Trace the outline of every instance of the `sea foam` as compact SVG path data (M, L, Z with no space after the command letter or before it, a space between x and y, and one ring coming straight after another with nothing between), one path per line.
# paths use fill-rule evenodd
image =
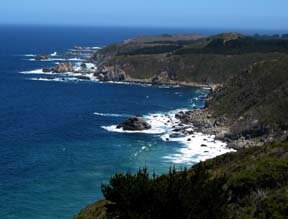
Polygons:
M27 71L23 71L19 73L26 74L44 74L43 70L41 69L36 69L35 70Z
M150 124L152 128L148 130L140 131L124 131L122 128L118 129L116 125L108 126L103 126L101 127L110 132L128 133L157 134L163 141L167 142L178 142L181 146L173 154L169 154L162 157L165 161L170 162L176 164L187 164L191 165L197 162L206 160L228 152L234 152L234 150L226 147L227 143L216 140L214 135L205 135L207 134L193 132L193 126L186 125L188 126L183 125L179 126L180 122L175 116L176 113L182 111L186 111L189 109L180 109L172 111L165 113L156 113L143 116L145 120ZM174 128L185 128L186 131L190 131L194 134L184 134L180 132L176 132Z
M77 78L71 78L73 77L68 78L70 77L62 78L45 78L42 77L38 78L30 78L30 80L43 81L47 81L58 82L62 82L77 81L81 81Z
M123 114L118 114L108 113L104 113L94 112L94 115L106 117L128 117L131 115Z

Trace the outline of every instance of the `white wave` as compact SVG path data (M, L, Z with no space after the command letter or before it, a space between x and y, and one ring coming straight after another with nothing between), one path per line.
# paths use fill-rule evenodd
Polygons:
M191 165L197 162L206 160L228 152L233 152L234 150L226 147L226 143L219 141L215 140L215 136L211 135L207 135L200 133L193 133L193 125L180 125L181 122L175 117L175 114L181 111L185 112L189 109L179 109L164 113L158 113L146 115L144 117L146 121L150 124L152 128L148 130L140 131L125 131L122 129L117 129L116 125L108 126L101 126L106 130L111 132L128 133L158 134L160 134L160 138L164 141L171 142L176 142L181 143L182 147L181 147L173 154L168 155L163 157L164 160L177 164L187 164ZM175 128L185 128L186 134L179 132L174 131ZM189 132L194 134L187 134Z
M35 57L37 55L33 54L26 54L22 56L29 57Z
M50 56L57 56L57 52L53 52L55 53L50 54Z
M158 86L160 88L167 89L174 88L178 88L182 86L179 85L162 85Z
M41 80L47 80L52 81L50 80L59 81L80 81L87 81L98 82L99 80L95 77L93 73L88 74L69 72L63 73L47 72L43 72L43 70L41 69L34 69L36 70L27 71L23 71L19 73L24 74L48 75L51 75L56 76L54 77L58 79L41 78ZM79 78L81 76L85 76L90 80L87 80ZM63 80L64 77L67 80ZM35 78L32 80L36 80Z
M66 60L70 61L86 61L84 59L78 58L70 58Z
M44 62L48 62L63 61L73 61L71 62L78 61L85 61L84 59L76 58L67 58L69 59L65 58L51 58L39 60L36 60L35 58L31 58L27 60L31 61Z
M19 73L26 74L43 74L44 73L42 69L36 69L35 70L27 71L23 71Z
M116 84L132 85L134 85L144 87L151 87L152 85L153 84L139 83L134 82L120 81L104 81L106 82L101 81L101 83Z
M211 87L203 87L203 89L207 90L211 90Z
M60 58L50 58L41 60L37 60L33 58L28 60L30 61L34 61L37 62L35 61L40 62L50 62L61 61L65 61L68 59Z
M178 142L182 143L183 147L179 149L176 153L165 156L163 158L170 162L177 164L191 164L209 159L220 155L226 153L230 152L234 152L235 150L226 147L226 143L219 141L215 140L215 136L211 135L207 135L200 133L193 133L195 134L179 137L174 138L167 134L160 137L164 140L172 142Z
M123 130L123 128L118 129L116 125L111 125L113 126L100 126L104 129L111 132L126 133L133 133L150 134L160 134L164 132L165 132L165 130L156 128L152 128L148 130L138 131L133 131Z
M123 130L122 128L118 129L115 127L118 125L106 126L102 126L105 130L113 132L131 133L135 133L154 134L162 134L167 132L174 126L179 122L175 117L175 113L180 112L178 111L184 110L182 109L180 110L175 110L165 114L163 113L159 113L151 114L143 116L146 121L151 125L151 129L147 130L139 131L131 131Z
M102 113L94 112L93 114L95 115L107 117L128 117L132 115L123 114L119 114L107 113Z
M41 78L30 78L30 80L43 81L47 81L60 82L64 82L75 81L79 81L79 79L77 78L45 78L39 77Z

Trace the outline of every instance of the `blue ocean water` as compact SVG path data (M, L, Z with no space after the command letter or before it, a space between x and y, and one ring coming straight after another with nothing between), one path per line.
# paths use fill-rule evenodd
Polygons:
M0 26L0 217L7 219L41 219L72 218L81 208L90 203L102 198L100 187L101 183L108 182L110 176L116 172L133 171L146 165L150 170L159 173L167 172L169 167L174 164L163 157L175 153L181 147L181 143L164 141L156 134L134 134L109 132L101 127L116 124L123 120L126 115L148 115L154 113L164 113L181 108L203 107L203 100L196 98L208 92L195 88L180 87L176 88L90 82L50 82L29 80L30 76L19 72L37 69L48 65L44 62L31 62L23 55L28 54L51 53L55 51L64 51L76 45L87 46L102 46L129 38L137 35L180 32L184 32L188 30L109 28L45 27L27 26Z

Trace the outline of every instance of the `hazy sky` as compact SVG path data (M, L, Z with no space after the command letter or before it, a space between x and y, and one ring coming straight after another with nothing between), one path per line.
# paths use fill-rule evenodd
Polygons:
M176 27L213 28L232 28L283 29L288 30L288 0L1 0L0 5L0 24L56 24L110 26L119 26Z

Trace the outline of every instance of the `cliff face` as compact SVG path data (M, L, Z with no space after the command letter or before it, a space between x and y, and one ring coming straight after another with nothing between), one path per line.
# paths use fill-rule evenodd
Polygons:
M177 55L156 54L152 55L115 56L100 63L100 66L115 66L123 71L130 78L143 80L143 78L153 83L152 79L158 76L164 72L167 72L171 83L182 82L193 82L206 85L213 84L222 83L229 78L238 74L249 67L252 64L256 62L278 58L286 55L278 53L270 53L266 54L251 54L233 55L211 54L199 54Z
M252 63L278 58L286 55L288 51L288 40L282 39L259 39L248 37L235 33L227 33L208 37L195 35L177 35L147 36L125 41L123 43L111 45L101 50L95 54L93 58L99 65L101 69L105 68L118 69L124 72L129 79L142 80L152 83L154 78L166 72L170 78L166 78L160 83L171 83L192 82L202 84L209 84L222 83L229 78L238 74L249 67Z

